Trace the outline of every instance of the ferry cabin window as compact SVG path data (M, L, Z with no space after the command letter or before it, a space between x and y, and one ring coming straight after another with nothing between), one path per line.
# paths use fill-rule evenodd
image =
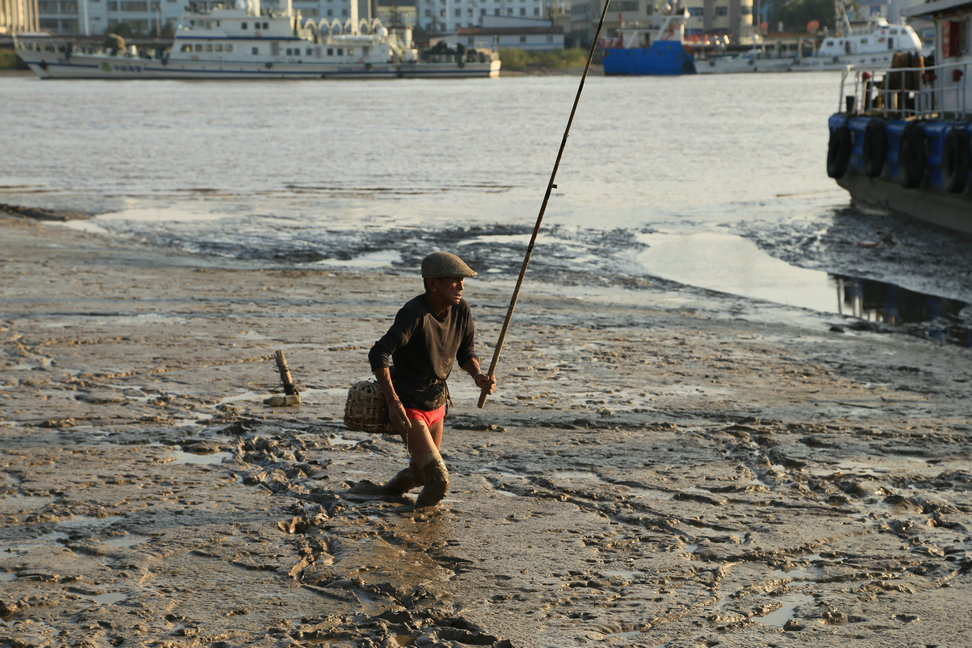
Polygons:
M223 45L218 43L215 46L215 51L218 52L222 52L223 50Z
M333 48L328 48L327 51L327 55L329 56L333 56L334 52Z
M183 44L181 48L182 53L183 52L191 52L192 50L192 45L190 44Z
M306 54L307 56L311 56L313 53L313 52L312 48L308 48L310 47L306 48Z
M226 44L225 49L226 52L232 52L233 50L233 45L231 44Z
M197 52L201 52L203 51L203 47L202 44L196 44L195 47L195 51Z
M259 48L257 47L252 47L252 54L254 55L258 55L259 53Z
M248 23L247 22L243 22L242 24L241 22L241 29L246 31Z
M208 43L207 42L205 51L207 52L211 52L213 51L213 47L211 43Z

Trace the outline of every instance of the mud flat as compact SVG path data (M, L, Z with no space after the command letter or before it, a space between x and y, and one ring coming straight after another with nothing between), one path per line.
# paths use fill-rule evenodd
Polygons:
M367 376L366 352L402 302L420 289L416 280L217 261L149 248L12 215L0 221L0 646L686 646L961 646L972 636L970 351L884 330L863 330L836 316L788 311L662 284L642 287L638 304L525 290L502 357L500 391L479 411L473 385L453 379L454 408L443 446L453 481L447 500L434 511L414 510L410 498L385 497L376 486L405 464L403 449L393 439L346 430L340 420L347 386ZM481 356L488 359L508 302L508 286L470 280L466 291L477 315ZM281 391L273 357L283 349L304 398L300 408L271 408L263 399Z

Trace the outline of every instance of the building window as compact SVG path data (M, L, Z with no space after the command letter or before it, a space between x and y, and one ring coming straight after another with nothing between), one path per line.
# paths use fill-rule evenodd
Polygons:
M727 16L728 14L728 7L723 6L719 6L715 8L715 16Z

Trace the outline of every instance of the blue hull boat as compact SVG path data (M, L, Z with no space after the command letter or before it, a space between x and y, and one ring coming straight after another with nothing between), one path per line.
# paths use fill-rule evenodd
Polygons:
M649 29L638 27L628 28L623 25L619 28L617 36L602 41L602 62L605 75L679 75L696 73L694 56L683 45L685 24L689 16L687 10L680 8L655 15L656 25Z
M603 52L603 66L605 75L673 75L692 74L696 72L694 57L686 51L681 42L673 41L656 41L647 48L618 48L604 47Z

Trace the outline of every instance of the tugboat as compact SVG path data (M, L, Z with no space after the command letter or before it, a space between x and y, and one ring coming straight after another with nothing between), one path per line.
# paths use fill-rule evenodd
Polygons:
M896 212L972 236L972 179L969 174L972 151L969 129L972 118L972 53L966 34L972 20L972 0L937 0L905 10L906 15L934 19L937 35L933 59L925 61L920 55L900 53L889 68L849 67L842 76L839 111L830 116L827 174L850 193L853 203L865 211Z
M40 78L77 79L341 79L364 78L498 78L501 63L497 54L488 48L461 48L421 54L413 47L410 28L391 32L378 21L357 20L357 1L350 2L351 18L344 23L302 21L300 14L292 9L291 0L280 0L277 9L263 9L259 0L238 0L237 6L228 9L216 3L208 10L187 11L178 27L171 47L143 53L116 36L109 38L102 49L88 49L48 34L15 34L16 53Z
M652 29L619 27L617 39L602 39L603 70L605 75L671 75L694 74L696 70L693 56L683 45L685 24L689 16L687 9L672 9L670 5L664 5L655 16L656 25Z

